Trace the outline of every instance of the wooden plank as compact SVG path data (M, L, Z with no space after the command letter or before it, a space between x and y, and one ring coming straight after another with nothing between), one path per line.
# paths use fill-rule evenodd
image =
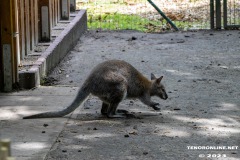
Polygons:
M13 82L14 84L19 81L18 74L18 66L20 62L19 44L19 31L18 14L18 9L17 4L18 6L17 0L12 0L12 21L13 27L12 36L13 40L12 51L12 60L13 76Z
M50 1L52 2L51 5L51 9L52 7L51 11L52 15L51 13L51 22L52 20L51 24L52 24L51 28L52 28L56 25L55 22L55 13L54 15L55 9L55 0Z
M1 11L2 1L0 1L0 90L1 92L3 89L4 84L3 77L3 61L2 46L2 41L1 38L2 40L1 36L2 37L1 33L2 27L1 29L2 24L1 23L2 23L1 16L2 15Z
M54 0L54 14L53 12L54 16L54 22L55 26L56 26L58 22L58 17L57 19L58 15L57 16L58 12L58 0Z
M25 13L24 17L25 21L25 55L29 54L31 50L30 47L30 42L31 44L30 39L30 27L29 12L29 0L24 0L25 9Z
M57 15L58 13L57 17L57 21L59 21L61 18L61 12L60 5L60 1L57 1Z
M34 41L36 47L38 44L39 36L38 38L39 33L38 29L39 25L38 22L39 24L38 19L38 0L33 0L34 2L34 15L35 13L34 20L34 30L35 34Z
M39 6L38 6L39 8L40 22L39 26L40 30L40 41L42 41L47 42L51 40L51 25L52 27L51 22L52 22L51 17L52 19L51 14L52 16L51 11L51 5L50 0L42 0L40 1L39 2Z
M70 16L70 1L68 0L61 0L61 20L69 20Z
M34 22L35 18L34 9L34 0L30 0L29 9L29 16L30 24L29 22L30 26L30 49L33 50L35 46L34 39L35 35L34 28L35 25L34 24L35 20Z
M26 54L25 45L25 24L24 11L25 13L24 8L25 8L24 5L24 1L22 0L20 0L18 4L19 5L18 9L19 7L19 27L20 35L19 33L20 39L20 59L22 60L24 59Z

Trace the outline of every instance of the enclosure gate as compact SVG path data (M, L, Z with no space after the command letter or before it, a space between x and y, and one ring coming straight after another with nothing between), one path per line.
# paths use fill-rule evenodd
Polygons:
M236 29L240 28L240 25L238 21L240 16L240 11L237 7L236 3L238 3L234 0L230 1L226 0L223 0L223 3L221 3L221 0L210 0L210 9L211 25L211 29L222 29L222 19L223 21L223 25L224 29ZM223 13L223 18L222 16ZM221 9L223 8L223 10ZM223 4L223 7L222 6Z

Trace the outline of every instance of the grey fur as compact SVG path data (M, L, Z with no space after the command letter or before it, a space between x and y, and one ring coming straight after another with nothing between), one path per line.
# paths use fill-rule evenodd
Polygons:
M72 104L65 109L60 111L54 112L47 112L29 116L23 117L23 119L42 118L46 118L61 117L66 115L72 112L91 94L100 98L103 102L102 106L101 113L109 117L113 118L126 117L123 113L127 112L119 113L117 109L119 103L126 98L136 98L145 104L155 109L156 111L160 109L156 106L160 104L151 101L151 96L157 96L163 99L167 99L168 97L166 93L165 88L161 83L162 77L158 78L153 74L151 74L151 80L149 80L145 77L131 65L125 61L115 60L110 60L99 64L92 71L82 86L79 90L77 95Z

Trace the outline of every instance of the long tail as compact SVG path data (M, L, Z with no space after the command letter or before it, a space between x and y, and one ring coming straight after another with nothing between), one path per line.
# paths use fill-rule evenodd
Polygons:
M46 112L33 115L29 116L23 117L23 119L27 119L44 118L49 118L62 117L72 112L78 107L79 107L82 102L87 98L90 93L86 90L86 89L83 88L79 89L78 93L71 105L64 109L60 111L52 112Z

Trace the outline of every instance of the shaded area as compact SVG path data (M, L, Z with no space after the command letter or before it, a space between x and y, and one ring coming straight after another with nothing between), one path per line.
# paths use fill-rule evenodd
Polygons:
M238 146L240 129L240 125L239 112L240 108L239 75L240 58L239 53L239 31L214 32L210 31L189 32L160 34L147 34L136 32L125 31L117 32L99 32L91 31L83 37L74 49L53 72L50 77L57 79L56 85L67 85L76 86L81 85L93 66L105 60L112 59L121 59L129 62L149 78L152 72L160 76L164 75L163 82L166 86L169 96L168 101L163 101L154 98L154 101L160 102L161 112L156 112L145 106L137 100L127 100L121 103L119 107L128 110L138 116L138 118L122 119L108 119L100 115L100 109L101 101L95 97L91 97L84 105L82 109L71 120L59 137L58 141L48 155L48 159L77 159L77 157L82 157L86 159L174 159L181 158L194 159L203 156L213 158L217 155L219 159L238 159L239 155L239 149L221 150L194 150L188 149L188 146Z
M239 159L239 149L211 150L190 150L188 146L239 146L240 122L239 116L240 104L240 87L239 83L240 59L239 31L223 31L219 32L209 31L156 34L148 34L128 31L114 32L103 32L89 31L83 36L75 47L53 71L49 76L51 87L40 87L34 90L8 94L0 94L0 138L12 138L13 154L18 159L80 159L162 159L203 159L198 156L211 156L213 160L215 156L221 156L217 159ZM148 78L152 72L159 76L164 75L163 82L166 86L169 98L166 102L156 98L153 100L160 103L161 109L158 113L136 100L126 100L121 103L119 108L127 110L135 114L139 118L119 119L108 119L100 114L101 101L91 95L88 100L71 115L63 118L47 119L21 120L22 116L53 110L59 110L68 105L73 100L78 88L83 82L93 67L97 64L108 59L121 59L129 62Z

